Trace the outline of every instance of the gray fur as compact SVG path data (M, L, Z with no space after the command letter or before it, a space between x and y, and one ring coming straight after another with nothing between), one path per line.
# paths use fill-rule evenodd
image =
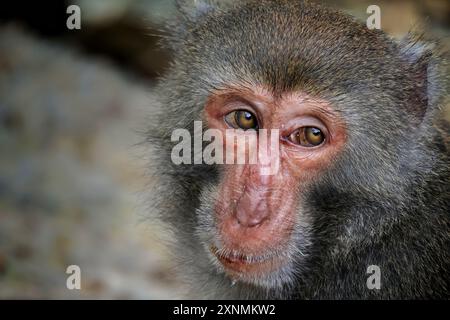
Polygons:
M411 36L399 44L380 31L369 30L361 23L343 14L302 1L273 0L229 2L222 6L210 1L180 1L180 17L168 26L172 32L165 44L175 51L171 71L159 82L160 110L148 134L150 144L157 156L152 162L154 172L158 179L157 187L152 192L152 212L173 231L175 240L173 245L182 273L190 284L195 298L294 298L309 299L450 298L450 211L448 126L438 124L442 109L448 101L448 68L443 57L436 54L436 49ZM212 208L221 171L220 167L201 165L172 165L170 158L172 129L179 128L193 129L193 121L202 119L202 109L208 96L213 91L231 84L251 85L260 84L270 87L276 95L290 91L301 90L329 101L346 121L349 138L345 149L325 174L302 196L296 232L293 236L288 254L292 256L292 265L275 278L258 286L239 283L233 285L209 257L205 243L214 239L214 222ZM370 290L366 288L367 266L380 265L382 277L382 290Z

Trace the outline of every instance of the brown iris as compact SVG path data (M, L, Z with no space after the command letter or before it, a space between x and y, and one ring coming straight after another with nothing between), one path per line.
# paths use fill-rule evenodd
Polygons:
M325 139L323 132L319 128L313 127L304 127L297 130L291 134L288 138L292 143L307 147L314 147L319 145L323 143Z
M258 122L256 116L252 113L248 111L244 110L238 110L230 113L225 116L225 119L228 124L232 127L236 129L241 129L245 130L254 129L258 129Z

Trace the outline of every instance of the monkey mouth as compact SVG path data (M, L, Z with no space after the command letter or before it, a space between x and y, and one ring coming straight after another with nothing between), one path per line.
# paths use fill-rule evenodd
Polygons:
M225 269L226 273L232 276L238 276L241 278L244 276L261 276L269 274L279 269L283 264L284 259L283 255L271 254L258 256L252 255L248 255L241 253L232 251L220 250L215 246L211 245L210 248L211 253L215 256Z

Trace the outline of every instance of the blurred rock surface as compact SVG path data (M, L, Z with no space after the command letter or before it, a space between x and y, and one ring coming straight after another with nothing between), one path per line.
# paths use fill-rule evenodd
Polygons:
M35 37L30 33L11 25L0 30L0 298L132 298L143 299L176 298L177 284L170 273L169 256L155 238L159 227L139 220L145 213L139 204L145 202L145 155L136 145L143 138L137 133L145 124L144 118L151 115L152 87L125 75L104 60L92 58L88 60L73 50ZM72 264L80 266L82 274L82 291L66 289L66 267Z

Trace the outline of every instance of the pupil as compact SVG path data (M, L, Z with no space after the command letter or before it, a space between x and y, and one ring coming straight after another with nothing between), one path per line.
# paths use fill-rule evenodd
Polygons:
M322 133L321 132L320 129L315 128L311 128L313 129L311 130L313 135L318 136Z
M252 114L248 112L246 112L245 111L244 116L246 119L247 120L251 120L252 118Z

